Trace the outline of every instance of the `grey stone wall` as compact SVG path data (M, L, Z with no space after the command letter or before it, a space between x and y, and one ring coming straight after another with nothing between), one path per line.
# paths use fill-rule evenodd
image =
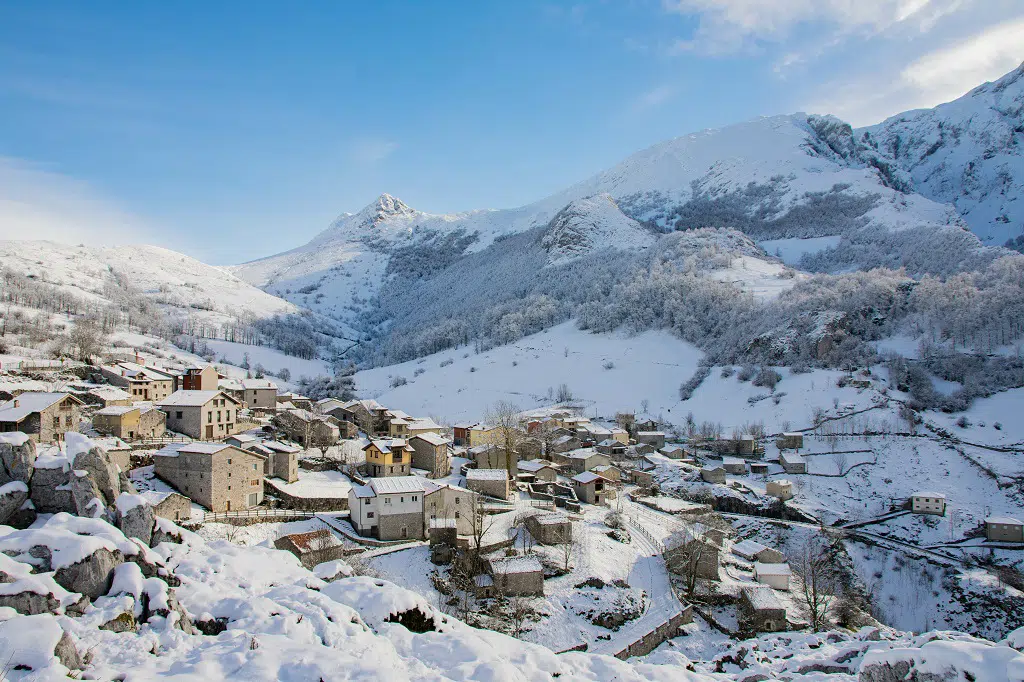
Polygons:
M399 514L382 514L378 514L378 538L382 540L415 539L424 540L423 516L419 513ZM402 532L403 526L407 531L407 535L403 537Z

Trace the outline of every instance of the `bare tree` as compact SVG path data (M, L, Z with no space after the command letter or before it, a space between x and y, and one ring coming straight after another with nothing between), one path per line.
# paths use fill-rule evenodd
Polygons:
M85 362L91 362L92 357L99 354L102 350L106 338L100 324L94 319L90 317L78 318L69 334L69 344L76 359Z
M578 524L571 522L564 527L559 527L554 534L554 541L557 547L557 553L563 570L567 573L571 570L573 560L580 553L583 542Z
M492 405L486 416L486 420L494 429L494 445L504 450L506 468L509 480L516 481L516 450L524 435L520 425L520 410L518 406L508 401L498 401Z
M846 453L838 452L833 455L833 459L839 475L842 476L845 474L848 462Z
M470 508L469 512L472 518L471 543L469 549L470 569L473 574L479 573L483 568L482 550L484 546L484 541L494 523L494 517L485 513L479 495L474 494L469 497Z
M812 629L816 632L828 626L829 616L836 594L839 590L840 585L828 544L822 536L811 536L801 547L791 563L793 571L800 579L800 597L804 611L811 623Z

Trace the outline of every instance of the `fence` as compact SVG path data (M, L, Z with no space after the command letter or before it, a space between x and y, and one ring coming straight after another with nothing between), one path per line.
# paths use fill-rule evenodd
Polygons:
M657 551L663 554L665 551L665 546L663 542L655 538L646 528L642 526L634 515L630 513L626 513L626 516L633 528L650 541Z
M250 510L229 511L221 512L207 512L202 516L201 521L206 522L217 522L236 519L265 519L267 520L285 518L310 518L317 515L311 511L270 509L252 509Z

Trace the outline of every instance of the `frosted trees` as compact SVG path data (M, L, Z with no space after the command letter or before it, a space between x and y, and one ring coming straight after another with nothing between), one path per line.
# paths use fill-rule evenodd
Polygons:
M840 585L830 549L825 539L819 536L811 536L802 544L795 557L791 557L792 571L799 576L799 594L804 611L815 632L827 627L829 614Z
M492 405L487 414L486 420L495 430L494 445L504 451L507 473L510 481L516 481L516 453L519 445L525 435L520 426L520 410L518 406L508 401L498 401Z

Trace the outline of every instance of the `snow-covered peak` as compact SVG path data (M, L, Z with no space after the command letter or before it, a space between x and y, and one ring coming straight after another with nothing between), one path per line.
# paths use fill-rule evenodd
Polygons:
M408 233L417 221L430 217L428 214L413 209L399 199L389 194L385 193L356 213L345 213L332 222L329 228L315 237L312 243L319 244L341 240L358 239L368 236L385 237L390 233Z
M651 231L622 213L615 201L608 193L598 195L571 202L552 219L542 238L542 245L549 254L549 262L554 263L570 261L589 253L607 249L636 250L646 248L652 244L655 238Z
M952 204L983 242L997 245L1021 234L1024 227L1024 203L1019 200L1024 191L1024 63L996 81L981 85L958 99L931 109L906 112L890 118L880 124L855 131L859 140L893 159L911 177L915 191L933 200Z

